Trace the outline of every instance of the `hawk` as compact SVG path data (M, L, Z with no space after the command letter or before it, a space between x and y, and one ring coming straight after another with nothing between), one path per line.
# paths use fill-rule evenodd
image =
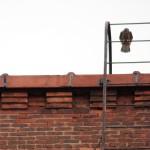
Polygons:
M124 52L130 52L130 45L132 41L133 37L131 32L130 32L128 28L125 28L120 34L120 38L119 36L122 46L121 51Z

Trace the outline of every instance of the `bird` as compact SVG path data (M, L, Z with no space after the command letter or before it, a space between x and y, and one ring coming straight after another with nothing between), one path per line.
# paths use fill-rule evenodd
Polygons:
M127 28L126 28L122 31L121 32L119 38L121 42L122 46L121 49L121 51L127 53L125 52L130 52L130 45L132 41L133 37L132 32Z

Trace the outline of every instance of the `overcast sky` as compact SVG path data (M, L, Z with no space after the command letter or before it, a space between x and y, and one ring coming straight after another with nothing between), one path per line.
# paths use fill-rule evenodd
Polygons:
M104 30L105 21L110 21L110 23L143 22L150 22L150 0L0 0L0 74L7 73L10 75L59 75L66 74L69 72L73 72L76 74L103 74ZM131 53L123 53L120 51L121 47L121 43L113 43L113 62L124 61L150 61L150 42L145 42L135 43L135 42L131 44ZM112 32L112 40L119 40L119 34L126 26L132 31L134 40L150 40L150 24L148 25L113 26L111 26ZM113 65L113 73L133 73L133 71L139 71L142 73L150 73L150 64L123 64L121 65Z

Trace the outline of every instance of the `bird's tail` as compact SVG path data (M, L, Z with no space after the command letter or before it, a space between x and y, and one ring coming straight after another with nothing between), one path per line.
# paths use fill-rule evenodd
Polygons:
M124 45L126 44L122 45L121 51L127 53L125 52L130 52L130 45Z

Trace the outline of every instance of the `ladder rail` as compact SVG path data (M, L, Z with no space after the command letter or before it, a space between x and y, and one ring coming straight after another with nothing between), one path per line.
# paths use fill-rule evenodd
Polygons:
M105 24L105 31L104 46L104 67L103 82L103 102L102 117L102 142L101 146L102 150L105 150L105 140L106 124L106 107L107 91L107 57L108 45L108 41L107 43L109 37L108 34L110 30L110 24L111 23L107 22ZM109 57L113 57L111 56L109 55ZM109 49L110 51L112 50L110 49ZM110 46L110 43L109 44Z

